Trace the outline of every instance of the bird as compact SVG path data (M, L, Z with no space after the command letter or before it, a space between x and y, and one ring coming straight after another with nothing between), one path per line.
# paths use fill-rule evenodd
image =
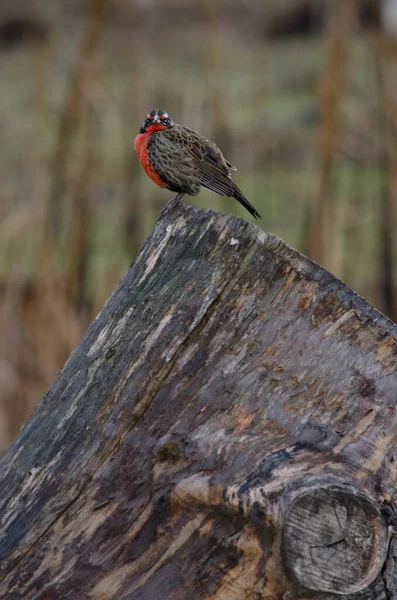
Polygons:
M255 219L262 217L255 207L251 204L231 178L231 173L237 169L228 161L224 157L220 149L211 141L190 128L175 123L166 111L159 109L154 109L149 111L135 139L134 147L144 170L151 180L160 187L177 193L168 204L175 202L178 203L185 194L192 196L197 195L201 187L211 190L221 196L234 198L244 206Z

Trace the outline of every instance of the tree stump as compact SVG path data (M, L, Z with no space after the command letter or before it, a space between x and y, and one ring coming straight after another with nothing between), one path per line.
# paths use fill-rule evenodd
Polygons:
M211 600L397 600L396 489L397 427L397 327L336 278L277 238L236 217L180 205L164 213L138 256L0 464L1 509L0 597L9 600L111 600Z

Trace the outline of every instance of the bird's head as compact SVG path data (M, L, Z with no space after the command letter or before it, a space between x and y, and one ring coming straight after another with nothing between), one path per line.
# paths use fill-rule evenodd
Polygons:
M167 129L173 127L175 124L166 112L160 109L152 109L147 115L145 120L140 129L141 134L150 132L158 130Z

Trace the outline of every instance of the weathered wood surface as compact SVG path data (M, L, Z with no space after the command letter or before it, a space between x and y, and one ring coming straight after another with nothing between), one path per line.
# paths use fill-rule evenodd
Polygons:
M397 546L393 536L396 523L397 425L397 327L330 274L271 235L236 217L181 206L164 214L139 255L1 463L0 597L9 599L250 600L384 600L397 599Z

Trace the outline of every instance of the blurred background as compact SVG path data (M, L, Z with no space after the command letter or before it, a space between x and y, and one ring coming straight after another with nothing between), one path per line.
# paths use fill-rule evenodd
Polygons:
M260 224L332 271L393 320L397 320L396 276L397 118L397 0L39 0L1 0L0 11L0 450L7 447L88 327L155 224L156 216L171 194L156 187L143 173L133 149L133 141L148 110L163 107L176 122L189 126L217 142L228 159L239 168L234 179L263 216ZM238 203L204 191L186 202L251 218Z

